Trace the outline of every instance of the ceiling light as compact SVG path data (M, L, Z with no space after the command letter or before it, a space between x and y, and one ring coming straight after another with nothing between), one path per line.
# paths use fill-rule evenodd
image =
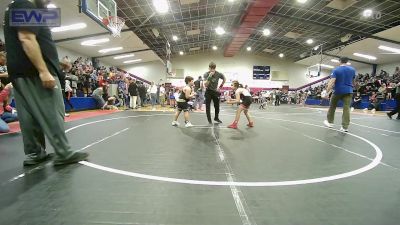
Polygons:
M179 54L182 55L185 53L182 51L180 51Z
M341 62L337 59L332 59L330 61L335 63L339 63Z
M167 0L153 0L153 4L157 12L161 13L163 14L168 12L169 10L169 6Z
M110 41L109 38L104 38L100 39L94 39L81 42L81 45L86 46L95 46L96 44L105 43Z
M378 59L374 56L363 54L359 53L355 53L352 55L364 58L371 60L375 60Z
M217 46L213 46L212 48L213 50L217 50L219 48Z
M333 69L334 67L334 66L323 64L318 64L315 66L320 66L321 67Z
M389 51L395 53L400 53L400 49L386 46L382 45L381 44L378 48L382 50Z
M97 52L101 53L107 53L108 52L121 50L124 48L122 47L116 47L112 48L102 49Z
M73 24L65 26L56 27L51 29L52 32L60 32L72 30L76 30L85 28L88 26L84 23L76 23L78 24Z
M251 51L253 49L250 47L251 46L247 47L247 51Z
M221 27L217 27L215 30L218 35L222 35L225 34L225 30Z
M279 55L280 58L283 58L284 56L283 52L282 54L281 52Z
M123 55L114 57L114 59L120 59L132 57L136 56L133 54L127 54L129 55Z
M57 8L57 6L55 4L51 3L46 6L48 8Z
M272 32L268 29L264 29L263 32L264 37L265 36L269 36L271 33Z
M176 41L178 40L178 37L175 35L173 35L172 38L175 42Z
M141 59L134 59L136 60L132 60L124 61L124 63L130 63L139 62L143 60Z
M364 17L371 17L373 13L374 12L370 9L365 9L362 14Z
M313 39L308 39L306 42L307 44L311 44L314 43Z
M309 0L297 0L297 2L302 3L302 4L307 2Z

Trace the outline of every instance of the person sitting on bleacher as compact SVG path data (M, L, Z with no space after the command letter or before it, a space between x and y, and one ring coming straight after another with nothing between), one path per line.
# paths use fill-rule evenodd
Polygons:
M5 133L9 132L9 126L6 124L12 122L19 120L18 119L17 113L13 112L14 111L11 106L8 105L8 99L10 95L11 91L13 87L11 83L9 83L3 88L1 85L0 90L0 133Z
M356 96L354 97L353 102L351 106L351 111L354 111L355 107L357 109L361 108L360 107L361 102L362 98L361 100L361 96L360 92L357 92Z
M366 108L365 107L364 112L367 112L367 110L371 110L372 113L375 113L377 108L378 106L379 108L378 101L378 97L377 99L378 94L376 92L372 92L372 94L369 98L370 103L369 104L368 108Z

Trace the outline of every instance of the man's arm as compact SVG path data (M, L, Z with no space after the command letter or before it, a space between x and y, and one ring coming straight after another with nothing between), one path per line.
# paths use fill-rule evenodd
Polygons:
M209 84L209 82L208 78L210 78L210 74L209 73L205 73L203 77L205 81L203 83L204 87L207 88Z
M222 73L222 77L223 81L219 87L220 88L222 88L224 85L226 81L226 78Z
M22 45L23 49L25 53L28 57L29 59L38 71L39 72L39 76L42 81L43 86L46 88L54 88L55 86L55 79L50 73L42 56L41 50L39 45L36 39L36 35L34 33L27 31L23 30L19 30L21 31L18 31L18 37Z
M335 84L336 78L331 78L328 83L327 88L327 93L330 93L333 88Z

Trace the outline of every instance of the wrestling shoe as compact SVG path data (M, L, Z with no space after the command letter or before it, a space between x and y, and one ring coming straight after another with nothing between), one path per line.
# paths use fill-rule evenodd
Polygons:
M232 123L232 124L228 126L228 128L235 129L237 129L238 128L237 123Z

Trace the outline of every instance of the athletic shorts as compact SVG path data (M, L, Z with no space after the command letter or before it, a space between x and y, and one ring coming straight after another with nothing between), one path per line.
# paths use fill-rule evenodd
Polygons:
M182 111L186 112L189 111L189 104L186 102L177 102L177 107L178 111Z
M249 109L249 108L252 103L252 97L248 96L245 96L242 100L242 102L240 106L245 109Z

